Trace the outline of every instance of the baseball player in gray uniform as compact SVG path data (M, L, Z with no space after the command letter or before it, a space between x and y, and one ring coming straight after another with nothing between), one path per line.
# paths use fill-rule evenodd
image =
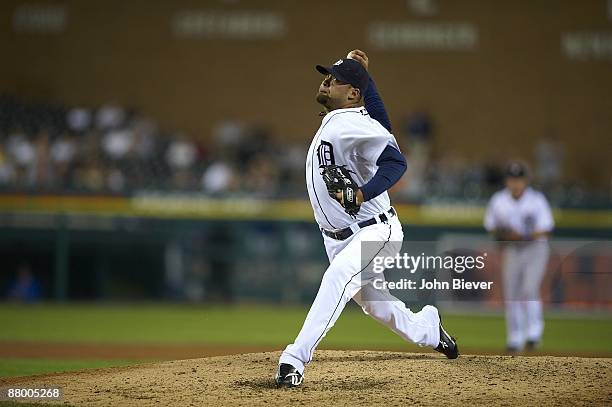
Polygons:
M330 263L323 277L318 292L295 341L282 352L275 378L278 386L294 387L303 383L305 366L310 363L317 346L336 321L347 303L353 299L360 305L365 313L388 327L404 339L423 346L429 346L453 359L458 357L457 343L442 327L437 307L428 305L415 314L386 290L373 288L373 276L367 268L376 256L395 256L401 248L403 233L396 211L391 205L387 190L400 179L406 168L406 162L391 131L390 122L373 80L367 73L368 59L364 51L354 50L331 66L316 65L317 71L324 75L315 100L325 108L321 125L312 140L306 160L306 183L316 222L319 226ZM373 242L376 250L371 258L362 259L362 242Z
M549 256L548 238L554 227L554 222L549 204L544 195L528 186L528 170L525 164L518 162L511 162L506 169L506 188L494 194L489 202L484 221L484 226L502 245L502 257L503 289L506 309L507 349L509 353L515 353L526 347L531 350L541 341L544 325L540 295L540 287L546 268Z

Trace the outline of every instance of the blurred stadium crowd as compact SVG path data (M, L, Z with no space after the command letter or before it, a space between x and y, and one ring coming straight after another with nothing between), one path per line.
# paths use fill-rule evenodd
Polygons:
M214 131L215 145L202 145L180 133L161 130L155 121L135 111L111 104L92 109L35 103L22 103L4 96L0 101L0 184L3 189L42 192L126 193L138 190L202 191L213 194L238 192L270 197L277 195L280 190L290 193L295 180L288 179L302 158L291 156L292 149L280 151L280 146L273 141L268 131L257 127L245 128L233 121L222 122Z
M232 196L241 195L264 198L304 197L303 167L308 140L301 144L289 144L262 125L248 125L234 119L227 119L216 124L209 144L201 144L196 137L160 128L156 121L134 110L113 104L90 108L20 101L10 96L0 97L0 190L11 192L125 194L136 191L151 190L205 193L214 196ZM432 147L434 121L427 113L419 112L407 116L396 131L398 139L410 159L409 172L395 189L396 198L403 201L424 202L451 200L483 202L503 184L502 161L474 162L450 153L438 157ZM562 183L564 150L562 145L549 135L535 143L534 177L538 186L546 192L554 206L581 206L598 202L610 203L605 191L590 191L583 185Z

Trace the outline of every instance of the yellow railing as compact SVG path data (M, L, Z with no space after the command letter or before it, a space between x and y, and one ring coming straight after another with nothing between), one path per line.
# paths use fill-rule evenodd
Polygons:
M310 204L304 200L268 200L237 198L220 199L189 195L147 194L130 197L86 196L36 195L0 195L0 212L27 213L69 213L102 216L115 216L190 219L202 219L311 221L313 216ZM403 223L428 226L481 226L485 207L472 205L429 205L397 204L395 206ZM554 216L558 227L587 228L612 228L612 210L590 210L564 209L554 211Z

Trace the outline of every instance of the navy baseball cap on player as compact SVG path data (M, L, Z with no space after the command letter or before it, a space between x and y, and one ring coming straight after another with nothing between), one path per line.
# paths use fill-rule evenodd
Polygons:
M327 67L320 65L316 65L317 72L326 75L330 74L340 81L351 84L354 87L360 89L362 95L364 95L368 85L369 79L368 71L357 61L352 59L341 59L332 65Z
M526 177L528 173L527 166L523 163L519 161L512 161L506 166L505 176L509 178L519 178Z

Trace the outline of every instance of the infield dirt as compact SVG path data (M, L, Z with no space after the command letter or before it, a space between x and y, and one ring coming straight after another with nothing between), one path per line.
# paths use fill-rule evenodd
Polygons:
M172 361L124 367L25 377L0 378L0 386L38 387L43 386L62 386L64 393L63 403L78 406L155 406L172 405L189 406L212 405L296 405L319 406L344 405L486 405L491 406L510 405L612 405L612 359L538 356L526 357L462 355L458 360L447 360L437 354L354 351L319 351L306 372L304 385L293 389L276 389L273 378L279 352L268 352Z

